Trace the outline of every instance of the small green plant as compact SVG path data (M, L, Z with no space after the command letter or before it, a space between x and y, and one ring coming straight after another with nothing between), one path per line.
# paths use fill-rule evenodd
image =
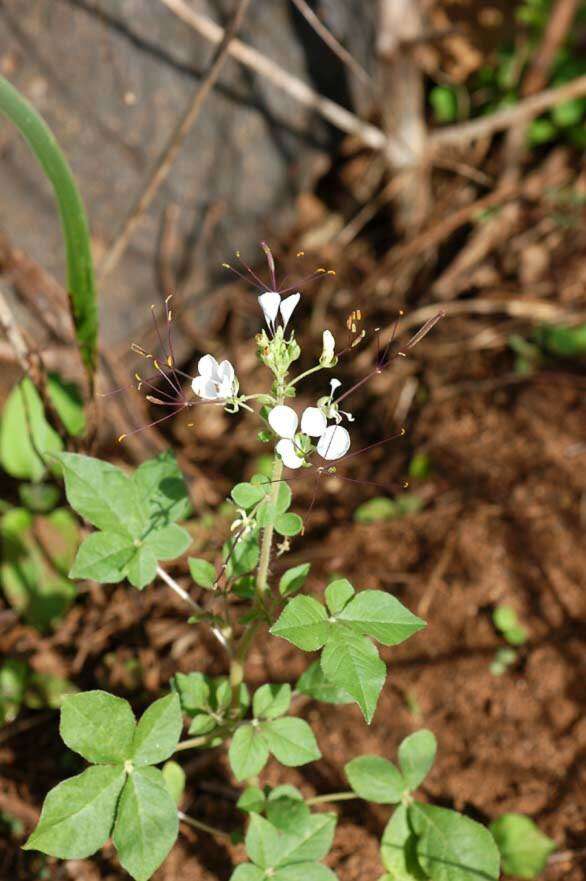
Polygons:
M24 707L32 709L50 708L55 709L60 707L65 697L77 691L75 686L67 680L53 675L34 672L26 661L14 658L9 658L0 665L0 725L14 721Z
M503 871L514 877L522 879L533 879L540 875L546 867L549 858L556 848L555 842L540 831L536 825L530 818L520 814L508 813L498 818L490 824L490 830L496 842L501 854Z
M505 605L499 605L494 610L492 618L494 626L502 635L509 645L516 646L522 645L528 640L528 634L525 628L520 624L517 613L512 607Z
M322 862L331 847L337 817L333 813L311 812L312 804L359 797L379 803L399 804L383 841L383 860L391 876L397 867L416 859L419 874L435 881L475 881L498 878L499 854L488 830L454 812L417 802L411 797L434 762L435 740L429 732L419 732L400 744L399 770L383 759L361 756L346 767L352 791L305 799L293 786L260 789L257 780L270 759L289 769L321 759L320 749L310 724L296 713L296 693L327 703L357 704L368 724L372 721L388 672L378 646L393 647L419 633L426 625L395 596L336 577L319 596L305 592L310 564L298 563L274 577L273 569L307 525L291 508L292 494L284 469L318 480L333 473L344 481L346 462L362 450L350 454L352 415L341 406L353 389L340 393L340 381L332 378L329 391L300 413L292 406L303 378L333 368L354 343L338 351L332 334L324 330L322 351L314 364L292 377L292 367L302 354L293 332L286 330L301 294L284 295L278 291L271 251L265 246L272 283L258 297L267 327L256 336L257 353L272 378L266 390L244 394L230 362L202 356L195 376L186 376L175 367L171 343L160 359L138 349L157 370L155 377L138 378L152 403L165 407L166 418L181 410L221 405L229 414L258 407L261 440L274 446L270 477L261 472L234 486L229 497L229 532L218 557L194 556L188 562L190 575L201 594L201 601L169 574L164 564L186 554L192 538L183 525L191 510L185 481L171 452L160 454L129 473L102 460L56 448L41 451L41 461L63 476L68 503L94 530L80 543L69 571L69 579L128 584L141 591L159 579L182 599L191 625L208 627L226 654L226 674L212 678L199 670L173 676L170 692L147 708L138 723L128 702L101 690L69 695L62 704L60 732L65 744L89 763L87 769L48 792L38 825L24 847L65 859L82 859L94 853L111 837L121 864L136 881L147 881L166 857L183 821L211 834L227 835L178 810L186 779L176 758L185 751L224 747L235 782L245 784L238 805L249 818L244 843L250 861L234 869L234 880L325 881L334 875ZM252 693L246 681L246 661L253 643L265 631L305 652L317 653L293 691L290 683L263 683ZM397 353L388 346L368 376L388 368ZM404 352L435 324L433 319L406 345ZM166 303L166 321L171 331L171 311ZM446 857L451 864L449 880L445 872Z

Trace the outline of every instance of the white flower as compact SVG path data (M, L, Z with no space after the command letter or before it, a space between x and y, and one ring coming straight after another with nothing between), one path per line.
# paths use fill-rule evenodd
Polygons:
M302 414L301 421L301 433L317 439L317 452L324 460L332 460L340 458L346 454L350 447L350 436L346 429L338 425L328 426L326 416L320 407L306 407ZM268 421L270 426L280 439L276 446L276 450L286 467L294 469L300 468L305 462L305 453L294 440L299 424L298 414L290 407L286 405L278 405L269 412Z
M336 390L341 386L341 382L334 378L330 380L330 393L329 397L322 398L318 403L328 419L334 419L338 425L340 424L344 415L349 422L355 421L353 415L348 411L339 410L337 403L333 400Z
M258 297L259 304L263 312L266 323L271 333L275 333L277 319L280 312L283 324L283 330L285 330L293 312L297 305L301 296L299 292L282 299L278 292L268 291Z
M239 386L232 363L224 359L219 365L213 355L207 354L198 361L198 376L192 380L192 389L194 394L206 400L230 400L237 395Z
M324 460L335 460L341 458L346 455L350 447L350 436L347 430L343 427L339 425L332 425L327 428L320 438L317 445L317 452Z
M320 364L325 367L329 367L333 366L336 360L335 355L335 340L333 334L328 330L323 331L323 346L320 358Z

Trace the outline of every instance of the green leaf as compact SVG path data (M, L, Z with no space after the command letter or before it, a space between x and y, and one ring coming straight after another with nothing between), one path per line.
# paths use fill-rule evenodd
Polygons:
M250 509L253 507L265 497L265 491L262 487L253 485L249 483L239 483L232 488L231 496L237 506L246 510Z
M271 752L282 764L288 767L296 767L316 760L322 757L313 733L308 723L298 718L286 717L263 723L261 729Z
M310 862L293 864L280 867L272 876L273 881L336 881L337 877L332 870L319 863Z
M68 433L72 436L79 436L84 434L86 426L82 396L78 386L63 379L58 373L48 373L47 378L47 389L50 397Z
M178 806L181 802L185 788L186 779L186 775L181 765L174 761L167 761L161 770L166 785L173 799Z
M135 555L137 550L128 535L110 531L91 533L82 543L79 548L72 568L69 574L72 579L90 579L103 583L118 583L126 577L129 562Z
M54 509L59 500L60 495L59 490L54 484L30 483L31 484L20 483L18 489L20 500L23 506L36 513L46 513Z
M26 378L13 389L3 408L0 429L0 463L6 472L15 478L40 481L46 473L50 461L47 457L60 451L63 446L61 439L46 420L41 400L31 380Z
M382 591L370 590L364 590L356 595L337 616L339 620L344 621L352 625L353 629L361 633L369 635L381 643L388 646L399 644L416 632L427 626L423 620L414 615L393 596Z
M150 547L143 545L137 549L135 554L130 561L128 565L128 579L132 585L141 590L149 584L153 582L157 573L157 558Z
M200 586L207 589L213 588L217 576L215 567L205 559L189 557L188 563L191 576L194 582Z
M226 542L223 549L224 554L224 558L227 562L226 570L229 578L243 576L255 569L259 562L260 552L258 537L258 530L242 537L233 548L230 542Z
M51 790L46 797L38 825L22 848L26 850L36 850L64 859L84 859L102 847L111 834L119 795L124 784L125 774L121 767L104 766L100 767L90 767L81 774L64 781Z
M422 783L434 764L437 747L436 739L432 732L426 729L422 729L410 735L401 742L398 752L399 764L406 785L410 791L414 790Z
M549 856L556 850L556 843L540 831L534 822L528 817L520 814L509 813L500 817L491 823L489 828L495 840L501 855L503 864L502 868L505 873L522 879L534 879L545 869Z
M284 481L280 483L277 495L276 506L276 510L278 514L283 514L289 509L292 499L292 493L288 484Z
M265 877L264 871L251 863L244 863L237 866L230 877L230 881L264 881Z
M448 86L435 86L430 90L429 99L434 112L435 121L441 124L455 122L458 117L458 100L456 90Z
M281 850L280 861L281 865L306 862L321 859L326 856L331 847L335 830L337 818L334 813L320 813L310 815L302 826L283 836L283 843Z
M130 705L127 701L100 690L95 690L68 696L63 702L60 721L60 735L67 746L84 757L88 761L96 764L115 763L122 763L131 756L133 738L135 733L135 718Z
M332 615L336 615L341 612L356 592L350 582L346 579L338 579L333 581L326 587L325 594L326 602L329 610Z
M383 864L390 874L389 881L426 881L427 876L423 872L417 860L416 851L416 840L408 821L407 809L405 805L399 805L394 812L385 829L381 841L381 856Z
M93 389L93 377L97 362L99 319L94 281L90 234L82 200L69 166L48 126L34 108L4 77L0 77L0 112L13 122L32 150L52 185L57 200L67 257L67 287L76 337L88 376L89 384Z
M265 684L256 690L253 700L253 713L256 718L273 719L283 715L288 711L291 701L291 688L289 684Z
M386 759L375 755L365 755L351 760L345 767L345 772L353 791L362 798L368 801L381 804L395 804L399 803L406 788L406 782L396 766Z
M57 457L63 467L67 498L71 506L83 517L99 529L117 531L135 538L140 538L146 527L147 523L140 495L134 482L119 469L109 463L90 457L72 453L61 453Z
M238 781L257 775L265 765L269 757L269 748L265 739L257 726L247 723L239 727L234 734L229 750L229 759L232 770Z
M282 637L304 651L314 651L322 647L327 640L330 629L325 608L313 598L308 596L296 596L288 602L277 621L270 629L271 634Z
M190 509L189 496L183 475L178 467L174 453L170 451L166 451L143 463L136 470L133 475L132 480L139 493L143 505L146 509L150 525L158 529L178 520L184 519L188 516Z
M321 666L326 678L344 690L356 700L361 708L367 722L370 723L375 711L378 698L386 679L386 668L375 647L370 641L354 633L348 628L337 628L332 631L321 657Z
M279 583L279 591L282 597L286 597L290 596L298 592L303 586L310 570L310 563L305 563L289 569L281 576Z
M310 809L306 804L301 794L296 788L289 785L282 785L272 790L266 802L266 811L267 819L278 829L285 832L303 829L311 817Z
M278 515L275 522L275 531L280 535L288 537L296 535L302 531L303 527L303 522L301 517L294 513L284 513Z
M376 497L361 504L354 512L353 518L357 523L370 524L396 518L399 514L398 507L395 501L384 497Z
M264 811L266 803L266 798L262 790L254 786L247 787L237 801L237 807L244 812L249 813L261 813Z
M409 807L409 822L417 838L416 852L418 860L424 872L434 881L498 881L500 870L500 859L498 849L489 831L479 823L454 811L426 804L415 803Z
M13 721L18 716L24 697L30 674L29 666L26 662L16 659L7 659L0 667L0 726Z
M119 802L113 836L113 841L123 868L137 881L147 881L164 860L174 844L178 834L178 817L176 805L166 786L162 773L158 769L150 767L137 768L128 778Z
M176 524L171 524L148 534L144 537L144 545L148 547L153 553L157 560L171 560L183 555L190 545L192 540L190 534L184 529Z
M131 758L135 766L159 764L169 758L175 750L179 740L183 724L179 697L174 692L154 702L145 712L138 723L135 731Z
M282 837L272 824L257 814L252 813L245 840L246 850L249 857L255 864L264 869L272 868L279 864L282 851Z
M301 693L306 694L317 700L327 703L338 704L344 704L353 703L354 699L346 692L338 686L328 681L325 677L319 661L316 661L309 666L299 679L294 690Z
M193 672L189 674L177 673L172 681L172 687L178 693L180 700L182 709L187 713L191 715L199 711L209 709L210 686L210 682L209 678L198 672Z

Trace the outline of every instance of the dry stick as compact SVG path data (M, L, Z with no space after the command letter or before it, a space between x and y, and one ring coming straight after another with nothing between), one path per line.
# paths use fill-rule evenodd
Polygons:
M162 580L185 602L189 605L193 612L197 615L205 614L205 611L161 566L157 566L157 573ZM212 624L211 629L214 635L226 651L230 652L226 638L220 629L216 626Z
M157 163L144 190L131 209L113 243L105 255L99 267L99 278L101 282L115 267L124 253L135 228L168 175L185 139L199 116L206 100L218 79L225 63L229 56L233 39L241 24L250 0L240 0L230 23L218 41L219 45L213 56L201 85L172 135Z
M477 139L491 136L499 131L505 130L522 121L528 121L532 118L559 104L586 95L586 74L556 88L551 88L518 102L515 106L498 111L488 116L440 129L430 135L428 142L431 150L457 144L461 145Z
M350 71L365 85L372 91L374 88L374 82L367 72L351 54L336 38L324 24L305 0L291 0L298 10L323 41Z
M527 319L537 323L551 323L566 322L570 324L578 323L585 320L586 313L569 312L551 303L540 301L535 301L520 299L514 299L492 300L484 298L480 299L433 303L424 306L406 315L401 321L398 327L398 334L411 327L424 323L437 314L439 309L448 315L471 314L489 315L496 314L504 314L518 318Z
M365 122L333 101L319 94L303 81L287 72L279 65L252 47L235 38L229 46L229 54L246 67L265 77L276 87L285 92L301 104L317 112L338 129L356 137L365 145L377 151L386 151L390 143L399 146L393 139L389 139L381 130ZM210 42L219 44L224 34L224 30L210 19L194 10L183 0L160 0L165 6L190 27Z

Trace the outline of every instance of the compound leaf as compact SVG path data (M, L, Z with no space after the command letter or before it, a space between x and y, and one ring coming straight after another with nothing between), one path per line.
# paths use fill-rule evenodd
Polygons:
M100 690L95 690L67 696L63 701L60 720L60 735L67 746L84 757L88 761L96 764L123 763L131 754L136 722L130 704L125 700Z
M260 772L267 762L269 755L269 749L266 741L258 727L251 724L244 724L237 729L233 737L229 750L229 759L232 770L238 781L254 776Z
M306 596L297 596L290 600L283 610L279 618L270 631L274 635L282 637L304 651L314 651L322 647L327 640L330 628L325 607L312 597Z
M398 752L399 765L409 791L416 789L426 777L435 760L437 745L436 739L432 732L425 728L410 735L401 742Z
M400 771L389 761L382 757L374 755L366 755L355 758L345 765L345 773L354 792L365 800L382 804L394 804L399 803L406 788L406 783Z
M301 719L290 717L285 717L261 724L261 729L271 752L282 764L288 767L296 767L319 759L321 754L314 735L308 723Z
M491 834L484 826L454 811L426 804L415 803L409 807L409 821L417 839L416 849L418 861L426 874L434 881L498 881L500 870L500 859L498 849Z
M162 762L169 758L175 750L180 737L183 723L179 696L174 692L154 702L145 712L138 723L135 731L131 758L135 766L152 765Z
M366 590L357 594L345 607L339 614L338 618L350 624L357 631L372 637L384 645L397 645L419 630L427 625L424 621L411 613L402 603L393 596L382 591Z
M126 577L127 568L130 561L136 553L136 548L128 535L122 533L109 531L91 533L80 545L69 576L76 579L90 579L103 583L118 583Z
M367 722L370 723L375 711L378 698L386 677L386 666L380 658L374 645L367 639L352 632L350 628L335 627L332 631L321 657L321 664L325 677L330 681L344 690L357 701Z

